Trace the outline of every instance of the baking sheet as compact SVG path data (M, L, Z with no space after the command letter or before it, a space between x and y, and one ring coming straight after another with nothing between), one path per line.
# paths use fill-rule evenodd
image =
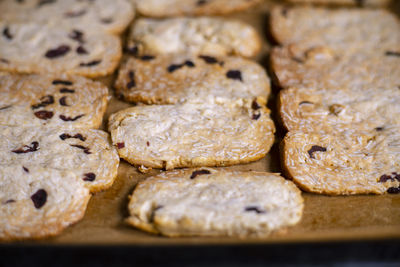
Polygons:
M153 170L146 174L139 173L136 168L121 159L117 178L111 189L94 195L90 201L85 216L82 221L68 228L60 236L39 241L29 241L24 243L47 244L71 245L86 244L125 245L140 245L225 244L232 244L255 243L262 244L288 242L325 241L362 240L371 239L400 238L400 195L386 195L378 196L372 195L350 196L326 196L304 193L305 207L302 220L298 225L273 234L269 238L253 239L188 237L182 238L168 238L145 233L128 226L124 221L128 214L127 209L128 197L137 183L149 176L159 173L159 170ZM267 57L270 46L267 40L267 13L273 3L267 1L261 6L249 11L231 16L249 23L256 27L264 39L263 51L257 60L266 67ZM237 170L251 170L277 172L281 173L278 144L284 132L278 126L277 140L271 151L265 158L249 164L233 166L226 168ZM114 112L132 106L127 103L118 100L112 97L104 119L103 130L109 117ZM268 103L275 116L274 94ZM101 80L110 86L115 77L108 77ZM400 1L393 1L397 3L397 9L400 5Z

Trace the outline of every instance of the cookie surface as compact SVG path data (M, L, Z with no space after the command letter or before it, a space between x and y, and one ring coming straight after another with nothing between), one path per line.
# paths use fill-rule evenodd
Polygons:
M155 17L183 16L204 15L221 15L244 10L253 6L261 2L260 0L214 0L210 1L206 0L198 1L200 0L135 0L137 11L144 16Z
M291 49L296 56L299 53L304 53L310 49L314 49L320 46L327 46L335 51L340 51L344 53L351 54L358 51L373 51L377 53L384 51L398 51L400 47L400 23L396 16L388 11L381 9L372 10L370 9L333 9L302 7L289 8L277 7L272 11L270 20L271 28L271 32L275 40L279 43L285 45L295 44Z
M19 163L28 169L37 166L47 169L63 170L72 172L84 182L91 192L96 192L110 187L117 175L117 171L119 163L119 158L116 149L110 145L109 135L105 132L98 130L77 129L69 128L17 127L0 126L0 157L3 165Z
M89 80L79 76L57 75L21 75L4 73L0 73L0 125L17 126L37 126L60 127L71 126L79 128L96 128L100 127L107 106L108 98L108 88L100 83Z
M104 76L113 72L117 66L122 53L119 37L107 34L97 33L90 30L84 30L58 26L52 27L45 25L31 23L23 24L0 22L0 28L3 34L0 38L0 70L4 71L24 73L58 73L75 74L92 77Z
M239 21L229 20L218 18L201 17L197 18L173 18L162 20L150 19L142 18L137 20L133 26L127 40L127 50L137 52L141 55L155 55L173 53L182 53L203 54L213 56L217 56L236 55L244 57L253 57L257 55L261 48L261 40L255 29L251 26Z
M288 2L295 3L306 3L319 4L340 5L347 5L366 6L385 6L389 4L390 0L287 0Z
M327 132L338 129L379 130L389 127L396 126L400 126L400 91L398 87L390 89L365 89L357 90L353 88L349 90L345 89L324 89L320 88L316 89L306 88L290 88L280 91L279 100L279 110L280 116L286 129L290 131L297 130L308 132L320 131Z
M51 1L42 0L34 1L24 1L4 0L0 2L0 10L2 10L0 17L2 21L13 23L27 23L50 24L57 27L66 26L77 28L88 29L92 31L100 31L114 34L118 34L122 33L134 16L134 9L132 3L128 0L118 0L110 1L106 0L86 1L73 0L63 1L59 0Z
M83 181L77 179L76 175L70 172L32 166L28 169L19 163L12 163L5 166L2 161L0 168L0 240L11 240L41 238L58 234L66 227L80 220L84 215L90 196L89 190L83 185Z
M125 100L135 102L143 102L149 104L173 104L184 101L188 99L198 99L200 102L209 97L216 97L232 99L245 98L253 99L254 97L261 96L267 98L270 92L270 81L265 71L261 66L254 62L237 57L214 57L206 55L195 56L193 55L176 54L174 55L162 55L154 56L148 55L137 57L132 57L125 63L124 63L119 71L119 75L115 85L117 95L121 96Z
M131 216L126 221L137 228L150 232L170 236L204 235L211 236L223 235L244 237L253 236L263 237L281 228L293 225L300 221L303 208L303 201L300 190L291 182L276 174L261 172L248 172L230 171L205 168L196 168L165 172L157 176L153 176L138 184L131 197L128 208Z
M273 73L274 81L279 87L284 88L292 86L299 86L321 88L340 89L344 88L365 89L369 89L373 88L378 89L397 87L400 83L400 50L373 51L369 52L365 51L348 55L331 50L329 47L323 46L311 49L304 53L297 53L292 51L290 47L277 47L272 50L270 58L270 66Z
M353 128L347 131L327 133L308 133L293 131L287 134L283 142L283 165L290 177L303 189L310 192L333 195L368 194L400 193L400 165L398 159L400 151L400 138L398 126L389 127L380 130L362 131Z
M145 106L139 106L120 111L112 115L109 120L109 127L114 145L118 148L119 155L132 164L149 167L169 169L181 167L204 166L222 166L250 162L264 157L272 145L274 138L275 127L269 116L269 111L265 106L264 99L259 98L252 100L222 101L194 103L189 102L173 105Z

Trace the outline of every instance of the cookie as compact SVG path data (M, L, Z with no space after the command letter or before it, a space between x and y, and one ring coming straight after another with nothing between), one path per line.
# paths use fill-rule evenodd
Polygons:
M118 65L121 54L121 46L119 37L111 35L98 33L88 30L80 30L72 28L58 27L52 27L44 25L31 23L21 24L0 22L0 28L3 33L0 38L0 71L4 71L26 73L57 73L76 74L91 77L103 76L112 73Z
M191 99L196 99L201 102L210 97L214 98L216 97L232 99L247 98L253 98L259 96L267 98L270 92L270 81L265 71L261 66L254 62L237 57L214 57L206 55L199 55L199 56L180 54L168 55L157 55L159 56L146 55L138 57L130 57L128 61L123 64L119 71L118 78L115 85L117 95L128 101L135 102L143 102L149 104L173 104Z
M86 1L75 0L63 1L59 0L51 1L45 0L27 1L4 0L0 2L0 9L3 12L0 16L0 20L11 23L27 23L50 24L57 27L64 26L68 26L94 32L99 31L117 35L122 33L134 16L134 11L133 4L128 0L118 0L110 1L106 0Z
M96 192L110 187L117 176L117 171L119 163L119 158L116 149L110 145L109 136L106 132L98 130L79 129L69 128L17 127L0 126L0 157L2 165L11 165L17 163L25 167L29 171L32 167L37 166L47 169L63 170L72 172L84 182L91 192Z
M321 46L327 46L334 51L339 51L343 53L351 54L355 52L368 51L379 53L383 51L399 51L400 45L400 23L395 15L386 10L380 9L373 10L369 9L333 9L302 7L289 8L277 7L271 13L271 32L274 38L279 44L286 45L295 44L291 48L294 54L306 53L310 49L315 49Z
M123 110L112 115L109 120L109 130L111 134L113 143L118 149L120 157L135 165L142 165L146 167L170 169L181 167L210 166L223 166L250 162L264 157L269 150L274 140L275 127L270 117L263 98L251 100L223 101L189 102L173 105L145 106L139 106Z
M400 85L400 48L390 50L354 53L350 55L345 55L341 53L335 53L327 47L321 47L312 49L307 52L297 55L288 47L277 47L272 50L270 58L270 67L273 74L274 81L279 87L283 88L295 86L337 89L345 88L362 89L369 89L373 88L377 89L392 88Z
M224 0L211 0L213 1L205 0L135 0L137 11L141 14L150 17L160 17L183 16L213 15L222 15L245 10L261 2L260 0L232 0L228 1Z
M32 166L28 169L22 165L15 162L5 166L2 161L0 168L0 240L36 239L59 234L64 228L80 220L84 215L86 207L91 195L80 179L77 179L76 175L70 172Z
M194 235L215 236L233 236L244 237L253 236L260 237L267 236L273 231L294 225L300 221L302 215L303 203L300 190L291 182L276 174L263 172L248 172L220 170L204 168L188 169L165 172L147 179L139 183L131 196L128 208L130 216L126 221L135 227L148 232L170 236L190 236Z
M400 193L400 164L398 158L400 151L400 126L385 125L382 129L376 129L369 131L362 131L352 128L347 131L337 131L330 133L307 133L300 131L293 131L288 133L283 142L283 165L289 177L304 190L315 193L334 195L367 194Z
M256 30L251 26L239 21L229 20L218 18L203 17L193 18L184 18L180 17L161 20L141 18L135 22L128 37L127 44L127 50L134 54L145 55L156 55L174 53L178 54L183 53L189 53L199 55L203 54L213 56L237 55L244 57L255 57L261 49L261 40Z
M381 89L356 90L338 89L334 90L302 88L289 88L281 91L279 97L279 113L284 125L289 131L298 130L310 132L319 131L329 132L338 129L362 129L366 130L381 129L388 125L395 125L400 126L400 92L399 88Z
M287 0L288 2L295 3L319 4L334 5L353 5L361 7L366 6L387 6L390 2L392 0Z
M71 126L79 128L96 128L100 127L107 106L108 98L108 88L99 82L95 82L78 76L69 76L64 74L56 75L20 75L16 74L0 73L0 125L17 126L36 126L59 127Z

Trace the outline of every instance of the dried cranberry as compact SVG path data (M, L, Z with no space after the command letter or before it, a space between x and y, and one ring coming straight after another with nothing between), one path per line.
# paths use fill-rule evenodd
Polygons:
M40 110L42 111L38 111L34 113L35 116L40 119L44 120L51 119L53 117L54 113L52 111Z
M48 50L45 55L46 57L51 59L54 58L60 57L65 55L66 54L70 51L70 47L67 45L62 45L58 47L57 48Z
M130 89L131 89L131 88L136 86L134 75L134 71L129 71L128 75L129 81L127 84L127 88Z
M247 206L246 208L245 206L245 211L248 212L254 212L258 214L262 214L267 212L256 206Z
M87 140L86 139L83 135L79 133L74 135L73 136L69 134L64 133L59 136L61 140L65 140L71 138L79 139L79 140L83 141Z
M83 39L84 35L81 31L77 30L73 30L72 33L69 34L69 38L70 38L80 43L83 43L84 41Z
M150 142L148 140L146 143L147 146L150 146Z
M5 37L10 40L13 38L13 37L10 32L8 27L6 26L3 30L3 32L2 32Z
M34 152L38 150L39 144L37 141L35 141L31 143L31 146L25 145L22 147L11 151L14 153L19 154L25 153Z
M117 143L117 148L120 149L124 148L125 147L125 143L124 142L121 142Z
M132 46L134 47L126 47L125 50L126 52L132 55L136 56L138 53L138 47L136 46Z
M261 107L258 103L256 99L254 99L251 106L253 110L257 110L261 108Z
M88 54L87 50L82 46L78 46L80 47L77 47L76 52L79 54Z
M80 63L80 66L83 67L89 67L97 65L102 61L100 60L95 60L90 62L84 63Z
M84 176L83 180L86 181L87 181L91 182L95 180L96 176L94 173L85 173Z
M60 98L59 101L60 105L64 106L68 106L67 102L66 104L66 98L68 97L64 96Z
M36 209L40 209L43 205L44 206L47 200L47 192L43 189L39 189L38 191L31 196L31 200L32 200L34 205Z
M209 174L212 173L208 170L197 170L195 171L191 174L190 179L194 179L196 176L201 175Z
M0 110L4 110L9 108L13 106L12 105L8 105L8 106L1 107Z
M325 152L328 150L324 147L322 147L317 145L313 145L309 151L308 149L308 153L311 159L312 157L313 159L315 158L313 154L315 152Z
M396 180L389 175L384 174L384 175L381 176L379 180L379 182L384 183L382 182L386 182L390 180L391 181L392 181Z
M205 55L201 55L198 57L202 59L208 64L214 64L218 63L218 60L216 58L209 56Z
M149 61L154 59L155 57L151 55L144 55L139 58L144 61Z
M36 109L50 105L54 103L54 97L51 95L47 95L40 98L40 103L32 105L31 107L32 109Z
M387 56L391 56L400 57L400 52L390 51L386 51L385 55Z
M254 113L252 116L252 120L258 120L260 118L261 114L262 113Z
M64 80L55 80L51 83L54 85L63 84L61 85L66 85L68 86L74 84L70 81Z
M400 192L400 187L391 187L387 189L387 192L391 194L399 194Z
M70 146L78 148L83 150L85 152L83 153L90 154L91 154L90 149L86 147L81 145L71 144L70 145Z
M80 114L82 115L79 115L75 117L68 117L64 115L61 115L58 117L64 121L75 121L80 118L84 116L84 114Z
M60 93L75 93L75 90L66 88L61 88L60 91Z
M230 79L238 80L242 81L242 78L241 71L237 70L230 70L226 73L226 77Z

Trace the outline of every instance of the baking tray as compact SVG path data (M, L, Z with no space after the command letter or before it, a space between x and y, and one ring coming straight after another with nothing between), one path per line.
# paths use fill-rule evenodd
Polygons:
M307 193L303 193L305 208L301 222L295 226L265 238L242 239L223 237L198 237L168 238L150 234L137 230L127 225L124 221L128 214L127 209L128 198L137 183L149 176L159 173L159 170L152 170L146 174L139 173L136 168L123 160L121 160L117 178L113 186L107 191L95 194L90 201L84 218L76 224L68 228L60 236L37 241L24 241L23 244L69 245L142 245L146 246L183 245L220 245L261 244L266 245L288 243L347 241L382 240L391 239L400 240L400 195L325 196ZM267 69L267 57L271 46L268 40L268 12L274 3L266 0L260 7L228 17L242 20L256 27L263 39L263 47L261 55L257 60ZM277 172L281 172L278 147L284 133L278 124L277 139L271 151L265 158L249 164L232 166L226 168L237 170L251 170ZM132 106L113 97L110 103L104 118L103 129L106 129L106 125L109 115L117 111ZM276 116L274 97L277 93L275 88L268 105L272 111L272 117ZM116 75L100 79L111 88ZM393 1L397 3L397 7L392 6L391 8L399 8L400 1Z

